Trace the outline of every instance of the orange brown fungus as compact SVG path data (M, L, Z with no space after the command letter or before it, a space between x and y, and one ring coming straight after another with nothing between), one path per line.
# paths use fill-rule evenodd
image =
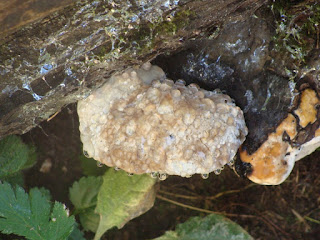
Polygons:
M304 128L310 123L314 123L317 119L317 111L316 107L319 103L319 99L318 99L315 91L311 89L307 89L302 92L301 97L301 102L299 108L294 111L294 112L299 118L299 125L303 128Z
M250 156L247 151L241 148L240 149L240 159L244 162L250 163L252 166L252 173L247 177L254 182L267 185L276 185L282 183L289 175L293 168L295 162L314 151L314 150L320 146L320 130L319 128L312 132L305 133L314 136L313 139L304 142L297 146L293 143L296 137L300 131L306 131L306 127L319 121L317 118L318 113L317 106L320 102L315 91L309 88L302 91L298 108L288 115L279 125L274 132L270 134L265 142L253 153Z
M240 150L240 157L243 162L247 162L251 164L253 170L249 177L251 181L261 184L273 184L284 181L283 177L287 175L288 172L291 172L293 165L292 166L285 161L282 161L290 146L288 142L283 141L283 135L285 131L288 134L291 140L297 133L295 128L296 126L296 121L295 117L290 113L287 118L280 124L275 133L271 133L268 138L261 146L258 150L251 155L248 154L246 150Z
M319 137L320 135L320 128L318 129L317 129L315 133L315 137Z

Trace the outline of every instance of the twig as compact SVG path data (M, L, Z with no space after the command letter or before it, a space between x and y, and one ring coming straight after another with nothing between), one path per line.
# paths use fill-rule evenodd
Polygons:
M316 28L317 36L316 45L316 49L319 49L319 24L315 24Z
M222 192L219 193L213 196L209 197L205 197L205 199L213 200L218 198L224 195L235 193L241 192L253 186L256 186L256 184L250 184L241 189L235 190L230 190Z
M299 223L303 223L305 227L306 231L310 231L311 228L304 217L301 216L300 213L299 214L296 210L292 209L291 210L292 212L298 220Z
M189 195L190 196L196 196L198 195L194 192L188 189L185 189L186 185L187 184L174 184L174 185L169 187L163 186L161 186L161 189L166 189L163 191L169 191L174 192L183 191L184 193Z
M198 200L199 198L199 196L192 196L180 194L177 194L169 192L159 189L158 192L166 195L173 196L178 198L182 198L192 200Z
M60 113L61 109L56 112L51 116L47 119L47 123L48 122L51 120Z
M305 219L311 222L318 224L320 224L320 221L309 217L308 216L304 216L304 220Z
M162 200L176 205L182 207L197 211L212 214L216 214L233 217L243 217L250 218L254 218L257 216L252 215L234 214L222 212L218 212L205 209L200 208L185 204L169 199L164 197L160 195L157 195L157 198Z
M241 189L234 190L230 190L222 192L219 193L213 196L192 196L180 194L173 193L165 191L160 189L159 192L166 195L173 196L178 198L182 198L192 200L196 200L200 199L207 200L213 200L225 195L229 194L236 193L243 191L253 186L256 186L256 184L250 184Z
M278 230L284 234L291 237L291 235L290 234L286 232L278 226L271 221L264 217L262 215L259 211L252 207L248 206L244 204L238 203L232 203L232 205L236 205L244 207L249 209L255 212L259 215L258 217L268 225L270 226L273 231L276 236L277 236L277 234L274 230L274 228Z
M318 208L313 209L303 216L308 216L315 212L315 211L319 211L320 209L320 208L316 207Z

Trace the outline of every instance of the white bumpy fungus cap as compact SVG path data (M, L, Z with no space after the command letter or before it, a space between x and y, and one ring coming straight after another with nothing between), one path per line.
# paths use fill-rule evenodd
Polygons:
M241 109L234 104L229 96L217 92L203 90L193 83L186 87L183 81L174 82L165 78L165 74L159 67L146 63L139 69L131 69L122 74L111 77L105 85L95 91L87 98L78 102L78 109L81 138L84 150L88 156L109 166L120 168L128 172L137 174L157 172L172 175L189 176L195 174L207 174L213 171L220 170L225 164L230 163L246 136L247 130Z

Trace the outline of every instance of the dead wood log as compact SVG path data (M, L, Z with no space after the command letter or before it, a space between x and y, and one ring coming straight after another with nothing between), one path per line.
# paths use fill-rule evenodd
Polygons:
M1 34L0 43L0 137L12 134L22 134L36 126L66 105L82 98L89 93L91 89L99 87L112 73L121 71L127 67L142 63L151 60L160 54L172 52L179 48L183 49L188 40L212 36L217 28L222 28L224 24L231 21L245 19L267 1L263 0L235 0L221 1L217 0L195 1L190 0L176 1L146 1L64 1L41 0L35 1L16 1L8 3L4 1L0 1L0 30Z

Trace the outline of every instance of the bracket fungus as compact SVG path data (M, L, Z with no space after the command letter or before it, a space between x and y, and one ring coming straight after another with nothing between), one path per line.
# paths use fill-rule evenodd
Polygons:
M174 82L166 78L161 68L147 63L136 69L130 69L121 74L113 76L100 88L96 90L87 98L78 102L78 111L80 126L81 139L83 143L83 148L87 155L108 166L122 169L130 173L138 174L149 173L162 179L168 174L186 177L196 174L201 174L206 178L209 172L219 173L225 164L232 164L234 156L247 135L247 129L241 109L235 105L230 97L217 91L208 91L200 88L194 84L186 86L184 81L180 80Z
M287 116L278 126L275 131L269 134L267 139L263 143L254 153L248 153L247 150L241 147L239 152L241 161L251 164L251 171L248 175L248 178L254 182L267 185L276 185L282 183L290 174L294 166L295 162L310 154L311 153L320 146L320 112L319 108L320 104L320 100L317 92L313 89L309 87L303 89L298 97L298 104L296 108L289 112Z

